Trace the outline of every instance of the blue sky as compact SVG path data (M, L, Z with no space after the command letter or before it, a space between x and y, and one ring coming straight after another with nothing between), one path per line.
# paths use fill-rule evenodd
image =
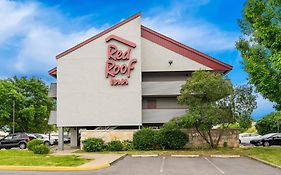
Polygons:
M247 84L247 75L243 70L241 63L242 59L235 47L235 42L241 35L237 22L241 15L245 0L175 0L171 1L163 0L145 0L139 1L135 0L114 0L100 1L80 0L44 1L20 0L16 1L0 0L0 17L1 21L0 30L0 78L7 78L15 75L22 76L38 76L48 83L56 80L47 74L47 71L56 66L55 55L111 26L132 15L138 12L142 12L142 24L155 30L233 66L235 67L228 75L234 85ZM253 114L253 118L259 118L273 110L272 103L266 100L260 95L257 96L258 107Z

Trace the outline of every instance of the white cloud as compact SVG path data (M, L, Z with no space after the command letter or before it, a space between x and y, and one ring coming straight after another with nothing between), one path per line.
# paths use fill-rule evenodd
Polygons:
M190 3L174 4L173 6L166 9L162 9L160 13L158 11L150 16L143 19L143 24L148 27L149 27L174 39L184 43L199 50L206 51L218 51L233 50L235 47L235 42L238 38L239 34L234 32L228 31L224 31L220 29L216 26L201 19L195 18L187 15L183 18L181 14L188 9L195 10L193 9L199 6L204 5L209 1L201 1L195 5L191 6Z
M0 34L0 46L5 47L12 48L11 45L15 46L18 50L15 56L8 59L13 59L13 66L9 65L15 74L18 73L36 73L46 71L54 66L55 66L55 55L76 44L98 33L101 29L93 27L88 29L77 32L64 33L59 27L48 23L42 18L47 18L52 19L53 9L45 9L35 2L31 3L26 3L19 1L12 1L4 0L0 2L0 17L1 21ZM44 11L44 16L37 15ZM72 21L66 21L70 23Z
M0 17L1 21L0 34L0 43L3 43L11 37L18 34L18 33L23 31L25 27L25 25L24 21L33 16L34 12L35 14L36 5L31 3L23 4L12 1L3 0L1 1L0 2Z

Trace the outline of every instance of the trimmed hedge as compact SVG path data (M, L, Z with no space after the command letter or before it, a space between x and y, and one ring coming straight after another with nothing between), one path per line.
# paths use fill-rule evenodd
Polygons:
M133 138L133 145L135 149L140 150L151 150L155 148L155 137L156 131L152 129L148 128L144 128L134 133Z
M123 149L123 145L121 141L117 140L112 140L114 141L109 142L106 147L106 150L111 151L122 151Z
M156 134L155 139L156 141L162 149L179 149L183 148L186 144L188 140L187 141L187 137L185 133L178 129L168 129L162 128L164 129L160 129L158 133Z
M34 147L40 145L44 144L43 143L43 141L38 139L34 139L30 141L27 143L27 146L28 150L33 151Z
M40 145L35 145L33 148L34 155L35 154L48 154L50 152L50 148L47 146L42 144Z
M86 139L82 141L83 145L83 147L84 151L89 152L98 152L103 150L105 146L104 143L105 142L101 139L95 138L90 138Z
M150 150L162 148L163 149L179 149L183 148L186 144L188 140L187 135L179 129L170 127L163 127L162 129L156 130L148 128L144 128L134 133L133 137L133 141L128 140L122 141L114 140L106 144L105 144L103 140L98 138L89 138L83 141L82 142L84 151L88 152L111 151L128 151L136 149L137 150Z
M134 141L129 140L125 140L122 142L123 146L123 150L125 151L129 151L134 149L133 142Z

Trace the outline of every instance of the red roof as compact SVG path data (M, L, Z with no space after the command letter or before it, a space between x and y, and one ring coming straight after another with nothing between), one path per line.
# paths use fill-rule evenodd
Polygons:
M205 54L185 45L174 40L155 31L144 26L141 26L141 37L142 37L155 43L175 52L183 56L193 60L199 63L218 71L228 71L232 70L232 66L229 65L211 57Z
M57 67L54 68L48 71L49 75L54 76L52 77L56 77L57 73Z
M177 53L183 56L193 60L208 67L209 67L214 70L226 72L232 70L232 66L229 65L211 57L190 47L187 46L172 39L144 26L141 26L141 37L142 37L164 47ZM119 27L140 16L141 14L142 13L138 13L126 19L96 35L67 50L63 52L56 56L56 60L72 52L89 43L98 38ZM56 77L57 71L56 67L47 72L52 76Z

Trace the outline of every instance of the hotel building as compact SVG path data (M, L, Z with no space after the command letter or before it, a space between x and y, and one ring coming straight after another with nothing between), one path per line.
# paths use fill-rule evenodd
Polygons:
M199 69L227 73L233 67L203 53L165 36L151 29L141 25L141 15L138 13L65 51L56 56L57 67L50 70L49 74L56 78L56 83L51 84L49 92L49 96L57 100L56 111L51 112L49 120L49 124L56 124L59 128L60 139L59 144L60 148L63 149L63 140L62 142L64 128L70 128L71 138L71 145L76 147L79 143L79 129L125 129L138 128L141 126L157 126L161 125L174 117L184 114L188 108L177 103L177 97L180 93L181 85L185 83L186 79L193 72Z

